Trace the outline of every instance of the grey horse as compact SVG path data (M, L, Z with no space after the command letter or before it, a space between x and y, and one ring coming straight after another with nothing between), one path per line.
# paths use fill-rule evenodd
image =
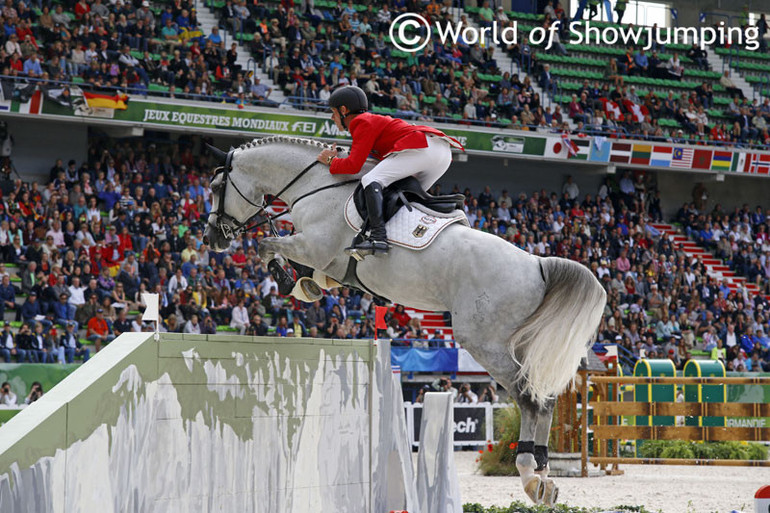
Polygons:
M314 279L326 288L335 282L355 284L397 303L423 310L451 312L454 338L514 397L521 411L521 429L516 462L526 494L536 503L555 504L559 490L548 475L547 448L555 397L569 386L597 331L606 299L605 291L589 270L577 262L554 257L543 258L531 255L500 238L456 223L446 228L429 247L419 252L394 246L387 256L367 258L357 265L357 283L350 283L349 258L343 252L354 234L344 221L343 207L355 188L350 176L332 176L325 165L312 163L325 144L312 140L275 136L255 140L230 151L212 183L212 210L205 233L214 251L224 251L263 205L265 195L278 195L289 205L296 233L287 237L267 237L259 243L258 253L265 263L281 257L316 269L333 281L316 272ZM372 167L368 164L355 179Z

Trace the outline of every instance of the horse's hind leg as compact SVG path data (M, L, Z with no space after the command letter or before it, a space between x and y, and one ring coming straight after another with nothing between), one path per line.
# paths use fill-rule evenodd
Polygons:
M548 441L554 405L554 401L550 401L542 407L532 401L527 395L520 393L516 399L521 413L521 424L516 463L526 493L536 504L545 503L550 506L556 503L558 495L558 489L553 480L548 478Z
M543 407L538 409L537 418L537 424L535 438L534 456L537 464L535 471L541 478L545 486L543 500L547 506L553 506L556 502L558 498L558 488L553 480L548 477L549 468L548 461L548 443L555 401L551 400Z
M516 399L519 406L521 417L520 433L517 448L516 466L519 472L523 487L528 497L537 504L543 503L546 492L545 484L542 477L538 472L538 464L535 451L536 443L536 435L538 431L538 418L539 408L526 396L520 393Z

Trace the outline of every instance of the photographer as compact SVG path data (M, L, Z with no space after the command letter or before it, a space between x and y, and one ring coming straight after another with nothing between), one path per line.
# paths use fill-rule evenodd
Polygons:
M494 403L498 402L498 395L493 384L488 384L484 389L478 402L483 402Z
M0 405L10 407L17 407L17 396L12 391L9 382L4 382L0 388Z
M36 401L43 396L44 393L42 385L36 381L32 384L29 395L25 398L25 404L27 405L31 404Z
M453 402L458 398L458 392L456 388L452 387L452 382L450 378L441 378L434 381L431 386L434 390L442 392L451 392L453 397L452 398Z
M456 399L456 403L473 404L478 404L478 397L471 389L471 384L465 383L461 385L459 393Z

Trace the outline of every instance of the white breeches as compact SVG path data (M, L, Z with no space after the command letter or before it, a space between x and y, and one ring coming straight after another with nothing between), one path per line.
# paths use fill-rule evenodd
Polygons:
M413 176L419 181L423 189L427 191L430 187L438 181L448 168L452 161L451 147L448 141L444 138L426 134L428 147L419 149L410 149L389 155L362 177L361 181L364 188L376 181L385 187L401 179Z

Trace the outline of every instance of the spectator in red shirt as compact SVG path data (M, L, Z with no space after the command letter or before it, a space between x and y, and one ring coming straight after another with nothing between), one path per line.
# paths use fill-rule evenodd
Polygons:
M114 339L106 320L104 318L103 309L99 308L96 312L96 316L90 319L87 324L87 339L95 343L97 353L101 348L102 344L108 343Z
M91 11L90 7L85 0L79 0L75 6L74 10L75 12L75 16L77 20L82 20L85 15Z
M411 318L405 311L403 305L397 305L394 310L392 314L392 318L396 320L400 328L406 327L411 319Z

